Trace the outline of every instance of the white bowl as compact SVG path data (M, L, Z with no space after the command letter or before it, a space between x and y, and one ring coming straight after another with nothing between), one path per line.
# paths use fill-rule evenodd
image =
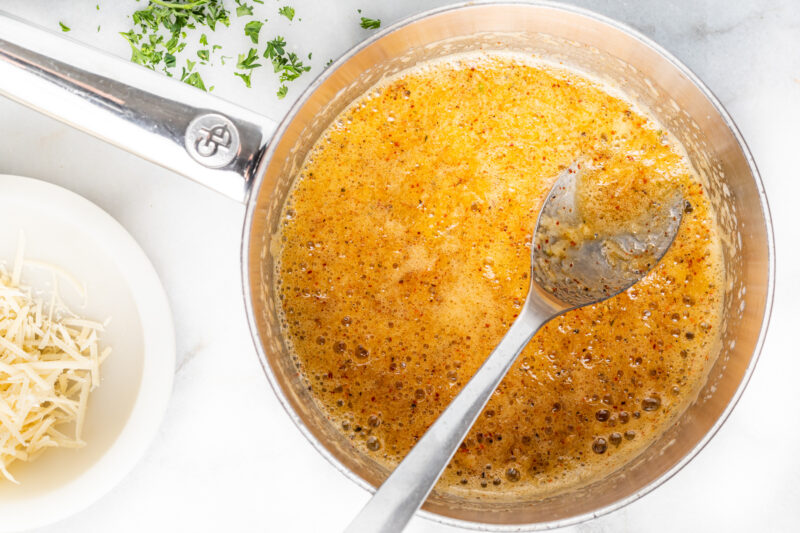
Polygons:
M31 463L14 462L9 469L21 484L16 485L0 479L0 531L18 531L52 523L88 507L121 481L141 457L156 434L164 415L171 393L175 362L175 345L172 319L165 293L154 269L142 250L121 225L105 212L87 200L58 186L28 178L0 175L0 260L9 265L13 262L20 231L25 234L25 257L57 265L85 283L87 294L86 306L77 291L63 281L59 283L60 293L73 311L88 318L111 320L100 342L112 347L112 353L101 368L102 383L90 396L83 436L88 445L78 450L51 449ZM23 271L23 282L46 293L52 288L52 274L30 266Z

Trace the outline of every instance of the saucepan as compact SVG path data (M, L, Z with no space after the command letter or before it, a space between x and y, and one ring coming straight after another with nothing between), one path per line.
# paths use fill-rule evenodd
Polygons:
M279 124L246 109L87 46L5 15L0 15L0 93L64 121L246 204L241 253L244 300L255 346L268 380L291 418L320 453L356 483L371 491L389 474L340 435L313 402L300 377L283 338L274 282L274 240L279 224L281 206L310 147L342 109L380 79L424 61L474 50L516 50L558 62L613 84L652 111L658 121L681 141L704 184L722 229L727 272L724 325L718 356L698 397L663 435L630 463L603 479L584 487L536 501L492 502L462 499L437 492L431 494L421 514L445 523L482 530L511 530L547 528L578 522L626 505L667 480L701 450L728 416L752 374L765 335L774 288L774 245L767 200L754 161L729 115L702 82L674 57L647 38L617 22L585 10L553 3L467 3L422 13L391 26L349 51L315 80Z

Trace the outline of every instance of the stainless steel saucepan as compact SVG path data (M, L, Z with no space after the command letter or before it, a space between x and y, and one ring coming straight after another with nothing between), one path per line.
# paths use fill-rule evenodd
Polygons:
M504 503L468 500L433 492L422 514L446 523L484 530L547 528L582 521L628 504L667 480L700 451L724 422L749 380L765 336L774 287L774 243L767 201L754 161L728 114L701 81L668 52L638 33L614 21L580 8L543 3L464 4L420 14L386 29L348 52L315 80L280 124L240 107L67 38L0 13L0 94L39 110L247 204L242 241L243 292L253 338L266 375L291 418L322 455L359 485L371 491L388 473L344 439L315 406L297 374L281 334L270 243L278 227L281 208L298 169L317 138L344 107L381 78L427 60L474 50L516 50L558 61L616 85L645 106L683 143L713 202L724 237L727 274L724 329L719 355L698 398L666 433L630 463L599 482L542 500Z

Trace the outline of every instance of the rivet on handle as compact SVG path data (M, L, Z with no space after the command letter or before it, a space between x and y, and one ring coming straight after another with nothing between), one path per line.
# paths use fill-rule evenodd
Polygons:
M210 168L221 168L233 161L239 151L240 143L239 132L231 120L221 114L204 114L193 119L187 128L185 138L185 146L190 155L199 163Z

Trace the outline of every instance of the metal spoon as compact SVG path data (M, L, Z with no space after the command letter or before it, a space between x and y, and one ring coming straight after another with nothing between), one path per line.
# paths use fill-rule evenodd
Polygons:
M344 533L390 533L402 531L426 498L494 391L528 342L545 323L568 310L604 300L626 290L647 274L671 246L680 225L684 203L680 195L658 206L642 220L630 221L635 231L610 235L592 234L587 238L575 240L575 230L583 222L576 198L578 181L584 169L580 163L574 163L559 175L540 212L531 249L531 283L524 306L506 334L478 371L412 449L347 528Z

